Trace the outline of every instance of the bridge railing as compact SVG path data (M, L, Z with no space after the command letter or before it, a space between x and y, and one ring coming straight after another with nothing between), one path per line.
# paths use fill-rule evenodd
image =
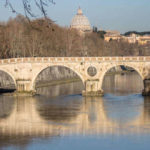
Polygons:
M115 61L115 62L122 61L120 62L124 61L128 61L126 62L133 61L138 61L136 62L145 61L150 61L150 56L139 56L135 57L137 56L131 57L132 56L129 56L125 57L30 57L18 58L2 59L0 60L0 64L21 63L28 63L33 62L37 63L46 62L80 62L93 61L91 62L97 61L101 62L112 61L110 62Z

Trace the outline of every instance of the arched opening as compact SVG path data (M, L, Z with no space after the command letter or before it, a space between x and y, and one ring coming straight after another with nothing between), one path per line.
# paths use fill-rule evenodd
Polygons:
M8 73L4 71L0 70L0 95L1 93L14 92L16 89L16 85L15 81L12 76Z
M141 76L139 72L134 68L129 66L119 65L120 66L115 66L106 71L104 75L103 80L102 88L106 94L107 93L108 93L116 95L126 95L138 93L142 93L143 87L143 81Z
M34 81L34 87L36 90L37 94L43 95L50 96L54 97L64 95L81 94L81 93L84 88L84 82L81 75L78 73L77 73L71 69L67 67L63 66L50 66L45 68L44 68L37 76Z

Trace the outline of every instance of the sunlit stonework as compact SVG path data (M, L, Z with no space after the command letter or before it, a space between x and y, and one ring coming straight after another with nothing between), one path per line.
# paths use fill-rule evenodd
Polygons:
M91 29L90 23L87 17L83 15L83 13L80 7L79 8L77 13L72 20L71 25L70 27L73 28L77 29L84 32L88 32L92 30Z

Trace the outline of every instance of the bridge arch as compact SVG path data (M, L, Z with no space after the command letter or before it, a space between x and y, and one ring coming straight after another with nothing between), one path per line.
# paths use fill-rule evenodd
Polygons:
M120 64L111 64L108 66L106 68L101 74L100 80L99 84L101 85L99 85L101 89L102 89L104 78L107 72L111 69L115 67L122 66L133 68L139 75L141 77L142 81L144 80L143 77L142 72L141 72L139 67L137 66L135 66L131 64L126 64L122 63Z
M48 68L53 67L62 67L67 68L76 74L81 80L85 88L85 80L83 76L82 76L80 72L69 66L62 64L55 64L57 65L53 64L55 65L47 65L41 68L39 68L41 69L37 71L32 80L32 86L34 91L36 88L36 80L38 76L40 73Z
M8 71L8 70L1 68L0 67L0 71L1 71L7 74L13 81L13 84L14 82L16 89L17 87L17 85L16 80L13 74Z

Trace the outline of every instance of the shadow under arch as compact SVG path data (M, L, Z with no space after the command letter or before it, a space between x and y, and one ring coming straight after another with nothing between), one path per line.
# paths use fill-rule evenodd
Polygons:
M125 67L126 68L127 67L132 69L128 71L130 72L134 72L133 71L138 74L139 77L142 82L143 87L144 87L143 78L142 74L139 69L131 65L126 64L128 65L120 64L118 65L112 65L107 68L108 69L104 71L102 75L101 82L100 80L101 84L101 89L103 89L105 76L106 76L108 72L112 69L116 67L122 67L120 68ZM121 73L120 74L121 76Z
M9 77L13 84L14 84L15 88L16 89L17 89L17 85L16 80L12 74L8 71L4 69L0 68L0 73L1 71L4 75L5 73L5 76Z
M64 65L59 65L61 64L57 65L52 65L46 66L41 69L37 72L32 80L32 84L34 91L36 88L36 80L39 75L44 71L49 68L54 67L59 67L66 68L76 74L80 80L81 80L84 87L85 89L85 81L82 75L78 72L72 68L68 66L63 64Z

